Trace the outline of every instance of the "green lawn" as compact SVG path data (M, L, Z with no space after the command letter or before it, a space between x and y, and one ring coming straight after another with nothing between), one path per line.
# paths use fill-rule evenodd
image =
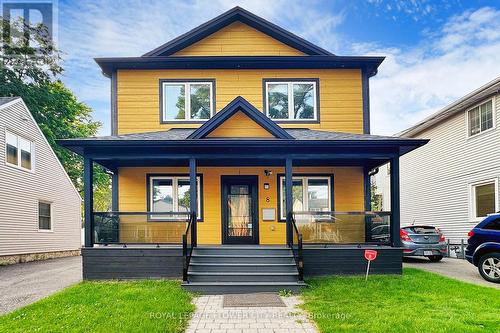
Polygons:
M316 322L322 332L425 332L500 332L500 290L472 285L415 269L404 269L404 276L370 276L368 282L364 282L364 277L332 277L312 279L307 281L312 287L304 291L303 296L305 302L304 307Z
M191 302L191 296L180 287L180 282L174 281L159 281L149 280L137 282L84 282L68 288L56 294L4 316L0 317L0 332L149 332L183 332L189 315L195 309Z

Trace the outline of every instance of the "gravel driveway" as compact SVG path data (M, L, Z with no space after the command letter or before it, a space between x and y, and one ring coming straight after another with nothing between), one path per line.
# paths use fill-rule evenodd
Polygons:
M10 312L18 308L32 303L40 299L48 296L66 287L76 283L82 280L82 265L80 255L73 257L68 257L4 266L0 266L0 315Z
M411 257L402 259L404 267L416 268L440 274L452 278L475 284L500 289L500 284L491 283L483 279L480 275L476 267L465 260L460 259L446 258L439 262L434 263L425 258Z

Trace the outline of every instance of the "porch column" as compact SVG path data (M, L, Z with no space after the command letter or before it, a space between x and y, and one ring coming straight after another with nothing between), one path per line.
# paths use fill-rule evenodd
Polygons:
M84 173L83 177L84 189L84 217L85 239L85 247L93 247L94 238L93 235L93 171L93 160L90 158L84 156Z
M391 157L390 164L391 201L391 242L394 247L401 246L399 231L400 233L400 181L399 172L400 174L399 165L399 156Z
M197 179L196 174L197 172L196 159L190 158L189 162L190 180L190 207L191 212L197 216L198 205L197 202ZM192 227L192 236L193 242L196 247L197 243L197 219L194 219Z
M116 211L115 212L119 210L118 197L118 171L114 171L112 175L111 176L112 196L112 203L111 207L112 211Z
M285 187L286 191L285 195L286 217L286 238L287 244L291 243L293 238L291 220L291 216L293 209L293 197L292 192L293 183L292 176L293 178L292 163L292 158L286 158L285 169Z

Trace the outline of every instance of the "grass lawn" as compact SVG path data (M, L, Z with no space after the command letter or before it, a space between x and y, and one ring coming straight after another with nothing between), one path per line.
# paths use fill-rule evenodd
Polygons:
M149 332L165 332L169 333L182 332L186 326L189 314L195 309L191 302L191 296L180 287L180 282L174 281L149 280L134 282L84 282L68 288L56 294L4 316L0 317L0 332Z
M473 285L415 269L404 269L404 276L370 276L368 282L364 282L364 277L334 277L318 278L307 281L312 287L305 290L303 296L305 302L304 307L312 317L322 332L454 332L500 332L500 290Z

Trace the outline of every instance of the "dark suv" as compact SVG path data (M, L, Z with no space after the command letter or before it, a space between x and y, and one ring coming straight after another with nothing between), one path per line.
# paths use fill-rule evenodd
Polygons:
M478 267L479 272L485 280L496 283L500 283L500 213L495 214L491 214L470 231L468 235L469 236L468 243L465 253L466 259L471 263Z

